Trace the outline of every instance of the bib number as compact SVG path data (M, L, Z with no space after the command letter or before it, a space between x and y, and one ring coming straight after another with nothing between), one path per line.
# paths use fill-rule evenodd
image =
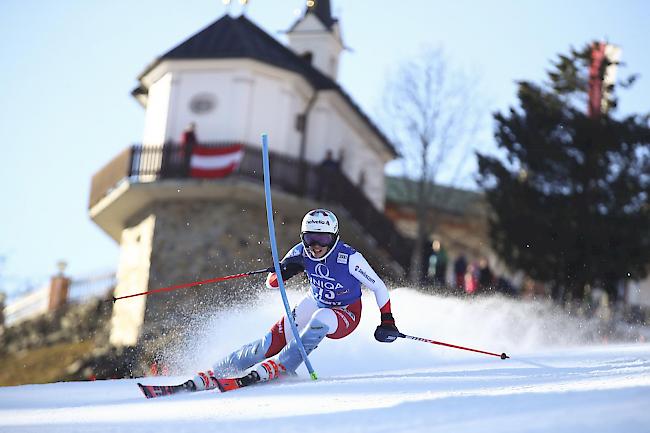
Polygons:
M331 290L323 288L319 288L317 294L317 298L320 300L326 300L330 301L334 299L335 298L335 294L334 290Z

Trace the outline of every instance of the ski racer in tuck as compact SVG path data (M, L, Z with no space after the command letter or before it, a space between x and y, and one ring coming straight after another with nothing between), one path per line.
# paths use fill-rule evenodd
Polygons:
M361 284L372 290L381 313L381 322L373 334L379 342L394 342L399 335L392 313L387 287L370 266L362 254L340 240L339 235L338 221L333 212L323 209L309 211L304 217L301 226L301 241L288 252L281 262L282 278L286 280L304 271L309 281L310 291L295 307L292 313L307 355L314 350L324 338L341 339L351 334L359 324L361 316ZM247 375L251 382L266 381L287 373L293 374L303 361L292 332L287 317L283 317L260 339L243 346L216 363L211 371L201 372L192 379L196 391L217 388L216 377L232 377L250 370ZM265 281L268 288L278 288L277 274L270 273Z

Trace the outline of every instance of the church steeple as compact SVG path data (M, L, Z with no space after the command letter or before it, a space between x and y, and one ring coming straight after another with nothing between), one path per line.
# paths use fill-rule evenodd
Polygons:
M338 21L332 17L331 11L330 0L308 0L307 3L307 7L306 14L313 14L320 19L320 20L329 30Z
M339 28L338 19L332 18L330 0L308 0L306 9L303 15L288 31L289 45L291 49L329 77L336 80L338 72L339 55L344 48Z

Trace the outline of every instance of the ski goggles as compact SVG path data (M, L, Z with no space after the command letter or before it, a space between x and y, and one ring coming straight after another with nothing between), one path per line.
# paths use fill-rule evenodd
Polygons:
M318 233L308 232L302 234L302 239L303 243L307 246L311 246L317 244L321 246L331 247L334 243L336 239L336 235L329 233Z

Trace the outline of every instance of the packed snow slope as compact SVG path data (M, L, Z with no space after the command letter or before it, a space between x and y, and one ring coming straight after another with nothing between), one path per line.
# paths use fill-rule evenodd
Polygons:
M364 314L359 330L344 340L326 340L310 357L320 379L312 382L304 370L299 371L299 377L262 384L223 394L212 391L145 400L133 380L61 383L0 388L0 432L188 432L207 431L230 432L491 432L650 432L650 344L634 342L606 344L597 324L575 320L556 311L549 305L498 298L467 300L427 296L407 289L391 291L394 314L403 333L509 355L509 360L408 340L400 340L392 344L378 344L371 336L379 318L372 294L364 294ZM263 333L283 311L279 295L274 294L249 309L212 318L198 318L183 347L172 348L160 358L171 367L174 377L148 377L140 380L151 385L179 383L198 370L206 368L221 355ZM301 295L292 291L289 297L296 301Z

